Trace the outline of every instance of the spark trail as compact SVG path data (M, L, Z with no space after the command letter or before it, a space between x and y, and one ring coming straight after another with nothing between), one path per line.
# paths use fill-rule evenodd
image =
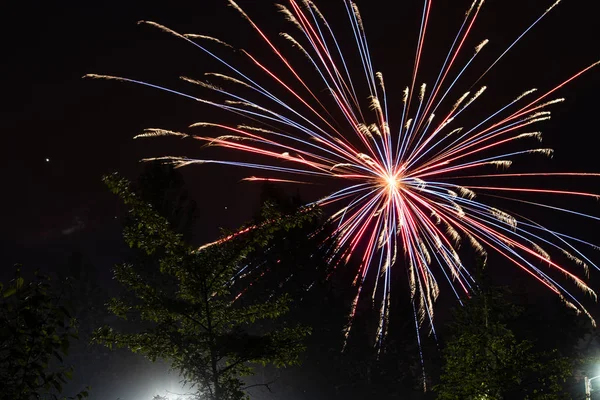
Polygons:
M466 78L488 41L470 38L485 1L475 0L470 5L432 86L418 84L432 8L432 0L424 0L412 75L403 93L402 105L393 109L401 124L392 128L389 123L390 108L383 76L374 68L362 18L355 3L342 0L351 27L347 35L355 40L357 65L352 65L326 18L311 0L291 0L276 6L295 31L269 37L239 5L229 0L229 4L238 12L274 56L262 61L249 50L240 50L248 65L243 68L227 60L233 46L218 39L202 35L182 34L156 23L142 21L181 39L221 64L224 70L206 74L206 80L182 78L215 96L204 98L133 79L99 75L87 77L122 80L163 90L248 118L247 125L207 122L194 123L191 128L223 131L221 136L182 133L153 128L138 137L171 136L196 139L206 144L255 155L256 162L178 157L152 158L181 167L193 164L218 164L263 171L266 176L249 176L245 181L267 181L295 184L336 182L341 188L309 205L337 207L328 221L334 226L328 260L334 267L355 258L360 263L355 280L356 291L345 336L350 332L359 299L365 294L367 277L375 274L375 288L369 288L372 298L380 296L377 344L379 348L389 326L392 272L408 274L417 331L426 319L434 334L434 303L440 291L439 279L445 280L459 301L477 284L456 251L461 242L466 242L484 257L489 250L497 253L580 312L592 317L556 273L560 274L595 299L596 295L576 270L599 269L581 249L593 244L556 232L539 223L491 206L478 198L495 196L597 221L597 216L504 195L508 193L550 196L594 197L598 194L538 187L482 185L480 180L507 177L515 182L532 174L503 173L520 156L551 156L553 150L536 146L542 135L531 127L550 118L549 107L565 100L551 97L555 92L600 63L585 67L541 95L534 89L524 91L489 115L477 115L469 110L476 100L488 93L484 85L465 93L456 93L456 83ZM515 45L561 1L554 2L492 63L484 67L474 85L486 76ZM296 65L289 56L296 50L307 62ZM599 174L558 173L545 175L591 177ZM461 64L465 52L472 54ZM325 87L328 96L318 95ZM363 91L369 94L363 98L357 94Z

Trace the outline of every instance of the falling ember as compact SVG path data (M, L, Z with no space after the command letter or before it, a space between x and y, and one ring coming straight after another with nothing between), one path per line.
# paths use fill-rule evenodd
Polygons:
M427 319L434 334L433 306L440 289L438 279L445 279L457 298L468 295L476 283L456 251L461 242L468 243L480 254L497 253L564 300L567 305L591 317L577 297L553 276L558 271L586 294L596 295L578 275L598 266L583 251L595 245L550 229L541 224L483 202L489 195L594 220L600 219L577 211L519 199L519 194L595 198L598 194L536 187L474 184L473 179L511 177L513 182L532 175L505 172L516 157L552 156L552 149L529 147L542 137L529 126L551 118L547 108L565 100L549 96L600 63L590 65L539 96L534 89L514 94L514 100L500 106L490 115L476 115L471 105L494 89L476 85L516 44L558 4L557 0L489 65L475 67L477 55L490 50L484 38L471 38L472 28L478 20L484 0L473 0L433 85L417 82L433 1L424 0L413 70L399 107L393 108L398 125L390 125L388 100L382 74L373 67L363 21L354 2L339 0L345 7L363 74L351 75L337 37L325 17L311 0L291 0L277 8L300 34L283 33L285 45L278 46L237 3L228 0L274 55L271 61L282 65L272 70L249 50L241 51L251 68L244 69L225 60L231 45L203 35L183 35L151 21L147 23L179 38L222 64L223 71L206 74L207 79L218 78L225 87L189 78L184 79L220 96L210 100L137 80L99 75L87 76L131 82L170 92L248 118L252 125L235 126L213 123L196 123L190 128L205 127L225 131L225 135L213 137L189 136L204 143L258 156L259 162L163 157L156 159L179 166L210 163L267 171L278 176L250 177L243 180L294 183L339 182L342 188L309 204L320 206L338 206L329 221L334 227L328 259L335 266L355 258L360 264L355 278L356 290L346 334L350 332L359 298L365 295L365 279L375 275L380 299L376 346L380 345L388 330L392 272L407 273L417 329ZM472 86L477 92L455 93L454 85L468 79L464 71L476 68L484 71ZM188 134L153 128L137 137L172 136L186 138ZM304 63L293 64L287 54L300 51ZM368 97L360 99L356 89L364 80ZM558 173L542 175L594 177L598 174ZM471 52L465 63L458 65L459 54ZM332 119L332 106L325 102L334 101L337 120ZM294 179L278 178L282 173ZM511 192L517 197L502 197ZM523 150L513 150L518 143Z
M309 182L305 182L294 180L281 179L273 178L269 178L252 176L242 179L243 181L252 182L256 182L263 181L261 182L280 183L284 183L303 184L309 184Z

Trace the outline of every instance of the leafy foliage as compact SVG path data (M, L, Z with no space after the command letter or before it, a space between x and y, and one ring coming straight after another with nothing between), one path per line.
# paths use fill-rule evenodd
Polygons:
M443 352L444 365L440 383L435 389L438 394L438 399L448 400L505 399L538 399L551 400L567 398L562 386L566 380L572 373L572 362L556 350L546 351L536 351L531 340L519 340L507 324L519 315L520 310L506 301L504 292L494 289L481 291L465 302L464 307L456 310L452 327L452 335Z
M280 367L296 364L304 347L302 339L310 332L306 327L276 326L275 321L267 331L256 331L256 321L274 320L288 311L290 299L286 296L251 304L236 300L233 290L241 267L253 263L254 257L262 252L275 235L298 227L316 216L316 211L307 209L285 217L268 205L263 208L263 223L249 227L245 233L200 250L188 246L179 234L173 232L165 218L131 191L128 182L117 175L105 176L105 184L130 207L129 217L130 223L124 228L124 238L128 245L157 258L164 283L159 286L150 284L134 265L127 264L115 266L115 277L127 290L130 295L111 300L109 307L114 314L123 318L139 318L149 325L147 329L134 333L117 332L108 326L96 331L95 340L108 346L126 347L153 360L160 358L170 361L174 369L179 370L186 382L197 385L198 394L213 400L230 400L247 398L243 391L243 381L239 378L253 373L252 364L273 364Z
M0 380L3 389L0 393L0 398L15 400L37 399L41 396L47 396L58 399L67 380L72 378L72 368L64 365L63 358L68 352L71 340L77 338L76 322L62 304L60 298L52 293L48 278L36 275L35 280L26 283L17 267L15 277L6 287L0 283ZM85 390L70 399L81 399L89 395Z

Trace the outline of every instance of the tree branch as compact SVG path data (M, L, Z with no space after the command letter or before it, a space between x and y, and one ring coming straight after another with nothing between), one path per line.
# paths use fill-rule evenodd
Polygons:
M277 379L273 379L275 380L266 383L262 383L250 385L245 387L241 388L241 390L245 390L250 389L256 387L262 386L267 388L271 394L273 391L270 386L271 385L277 381Z

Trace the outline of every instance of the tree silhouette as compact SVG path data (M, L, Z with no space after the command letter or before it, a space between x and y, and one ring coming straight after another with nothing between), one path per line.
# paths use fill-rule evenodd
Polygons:
M541 351L536 350L534 341L518 338L508 324L516 319L522 310L506 300L507 292L496 288L487 288L478 290L470 299L464 300L464 306L456 309L451 327L451 336L442 352L444 364L440 384L435 387L439 400L466 400L535 399L554 400L568 398L562 386L572 373L572 363L567 357L563 357L557 350Z
M197 386L197 396L213 400L233 400L247 398L241 377L253 373L252 364L292 365L299 362L299 354L304 349L303 338L310 332L307 328L296 326L278 326L275 320L288 311L290 299L286 295L255 303L236 301L236 279L244 265L252 264L254 258L260 255L275 236L298 227L315 217L316 212L307 208L290 216L284 216L268 205L263 209L263 222L243 233L201 250L190 247L182 239L182 235L172 231L167 221L149 204L131 191L129 183L115 175L105 177L106 185L130 207L129 218L131 222L124 229L124 239L130 247L139 249L157 258L164 285L149 284L132 264L115 266L115 277L127 290L130 295L111 300L109 308L115 315L140 322L132 326L135 333L118 332L107 326L96 331L95 340L108 346L126 347L153 360L160 358L170 362L173 368L179 371L186 382ZM274 320L269 329L255 329L256 321Z
M2 389L0 393L0 399L23 400L46 398L58 399L62 392L63 386L72 376L72 367L63 364L63 357L67 354L71 341L77 338L76 322L61 302L61 297L53 293L48 278L37 274L32 281L26 282L17 267L15 277L7 286L0 284L0 381ZM70 399L81 399L89 395L85 390Z

